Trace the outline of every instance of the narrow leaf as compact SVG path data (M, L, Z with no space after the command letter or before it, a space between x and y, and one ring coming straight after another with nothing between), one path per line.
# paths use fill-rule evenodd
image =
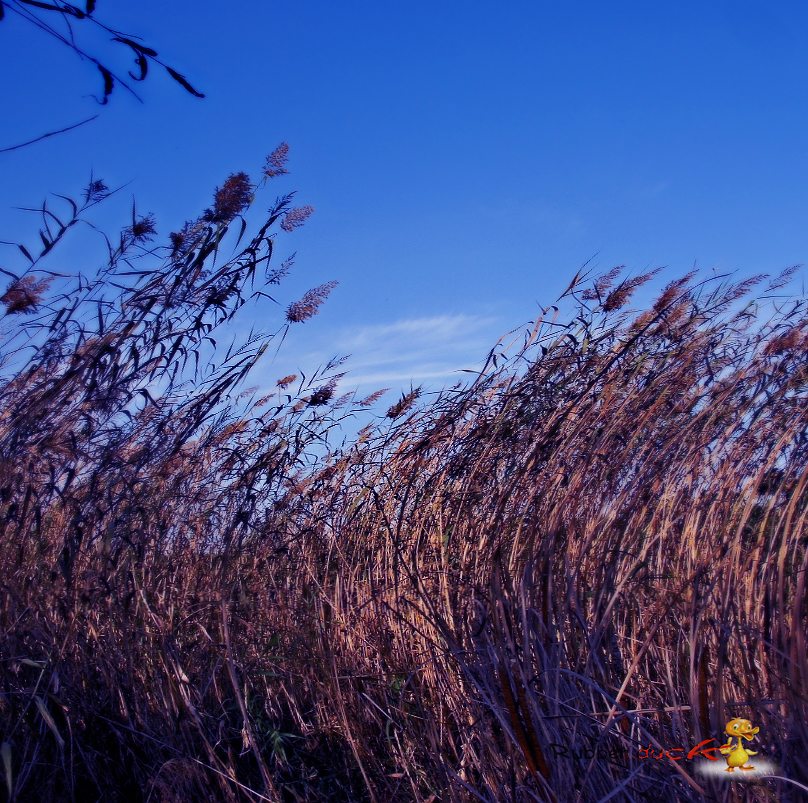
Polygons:
M52 242L45 234L41 229L39 235L43 244L44 248L41 254L42 255L46 254L51 248L53 244Z
M130 70L128 74L136 81L144 81L148 72L148 63L146 57L141 53L137 53L135 57L139 72L139 74L135 74Z
M151 48L126 37L118 36L112 39L112 41L120 42L130 47L137 52L147 56L155 57L159 54L155 50Z
M166 69L173 79L176 81L191 94L196 97L203 98L205 97L204 93L197 91L188 81L185 77L172 68L166 65Z
M9 801L12 799L13 789L12 760L12 751L10 743L8 741L4 741L0 747L0 755L2 759Z
M114 88L114 78L111 72L105 67L99 64L98 68L103 77L104 85L104 94L101 101L98 101L102 104L106 104Z
M52 732L60 748L63 748L65 743L52 716L41 697L37 696L34 699L36 705L43 720L47 726Z

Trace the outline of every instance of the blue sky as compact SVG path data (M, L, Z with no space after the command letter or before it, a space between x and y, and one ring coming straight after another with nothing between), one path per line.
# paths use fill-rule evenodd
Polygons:
M451 382L454 370L473 366L499 335L534 316L537 302L550 304L585 260L604 270L621 263L638 272L662 266L662 281L697 265L707 270L776 271L808 257L808 89L805 48L808 7L797 2L555 3L233 2L99 0L97 15L124 31L140 35L208 95L200 102L157 73L141 87L143 105L118 91L102 110L91 99L100 82L90 66L10 17L0 23L0 90L3 100L0 148L99 111L100 119L85 128L12 154L0 154L0 240L16 237L27 224L11 206L35 203L47 192L78 192L91 170L111 184L129 183L116 210L124 220L133 193L142 211L154 211L164 235L208 205L212 189L234 170L258 171L265 154L283 139L291 144L291 172L275 190L294 189L317 210L307 226L282 242L299 255L294 275L278 293L284 304L329 278L341 283L319 317L296 328L262 378L270 378L350 352L353 383L367 389ZM113 49L109 61L123 67L126 55ZM11 255L0 252L0 264L12 265Z

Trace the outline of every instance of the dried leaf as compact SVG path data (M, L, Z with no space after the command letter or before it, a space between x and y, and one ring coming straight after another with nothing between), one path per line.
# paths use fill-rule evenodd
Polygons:
M64 741L59 731L55 721L46 706L44 701L41 697L37 696L34 699L36 705L43 720L55 737L60 748L64 748Z
M12 754L11 744L7 741L4 741L0 747L0 756L2 759L8 795L9 800L12 799L13 791Z
M155 57L159 54L154 49L137 42L129 38L120 36L115 36L112 41L120 42L127 45L138 53L148 56Z
M111 72L105 67L99 64L98 68L102 75L104 84L104 93L103 97L99 102L102 104L106 104L114 88L114 78Z
M166 65L166 69L173 79L176 81L191 94L196 97L203 98L205 97L204 93L197 91L188 81L185 77L172 68Z

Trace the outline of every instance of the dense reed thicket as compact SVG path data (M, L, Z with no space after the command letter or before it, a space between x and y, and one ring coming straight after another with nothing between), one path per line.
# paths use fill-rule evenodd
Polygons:
M562 299L510 344L498 343L478 377L426 401L413 392L345 447L329 446L328 433L352 410L377 400L338 396L335 364L304 382L286 376L262 400L241 392L246 375L272 339L314 314L332 286L319 287L289 306L278 330L229 347L219 334L249 298L284 277L289 262L271 268L276 226L293 230L309 213L282 197L245 247L243 216L257 188L238 173L217 190L213 206L159 249L149 246L155 223L137 215L109 251L108 269L75 284L44 272L38 258L5 290L0 398L0 646L3 791L13 800L574 801L790 800L808 780L808 660L806 656L806 345L805 302L781 294L788 276L739 282L686 275L638 313L626 312L630 298L650 277L576 277ZM718 737L731 716L746 716L760 726L759 743L790 780L728 785L695 772L700 761L643 758L651 752ZM96 181L64 222L45 209L45 255L107 191ZM283 146L267 160L266 179L286 171Z

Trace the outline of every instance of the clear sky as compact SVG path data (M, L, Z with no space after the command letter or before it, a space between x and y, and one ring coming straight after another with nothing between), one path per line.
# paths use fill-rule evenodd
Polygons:
M9 16L0 23L0 148L99 111L100 118L90 126L12 154L0 154L0 240L18 236L26 222L9 208L37 202L46 192L79 192L91 169L111 185L127 183L121 216L134 193L142 210L154 212L164 235L208 205L212 189L234 170L258 171L267 152L284 139L291 144L291 173L275 189L298 189L300 202L315 205L315 217L283 244L298 252L296 274L278 293L285 304L313 285L335 278L341 283L319 317L296 328L266 378L351 351L354 382L368 388L450 381L453 369L472 366L501 333L533 317L537 302L551 303L585 260L604 270L621 263L636 271L661 266L667 279L697 264L707 270L775 271L808 258L808 49L808 6L801 2L428 2L206 2L202 0L98 0L97 16L123 30L140 35L208 95L200 102L157 73L141 86L143 105L117 90L108 107L98 109L91 96L101 85L92 67ZM128 56L113 50L109 61L122 67ZM0 264L11 264L13 255L0 251Z

